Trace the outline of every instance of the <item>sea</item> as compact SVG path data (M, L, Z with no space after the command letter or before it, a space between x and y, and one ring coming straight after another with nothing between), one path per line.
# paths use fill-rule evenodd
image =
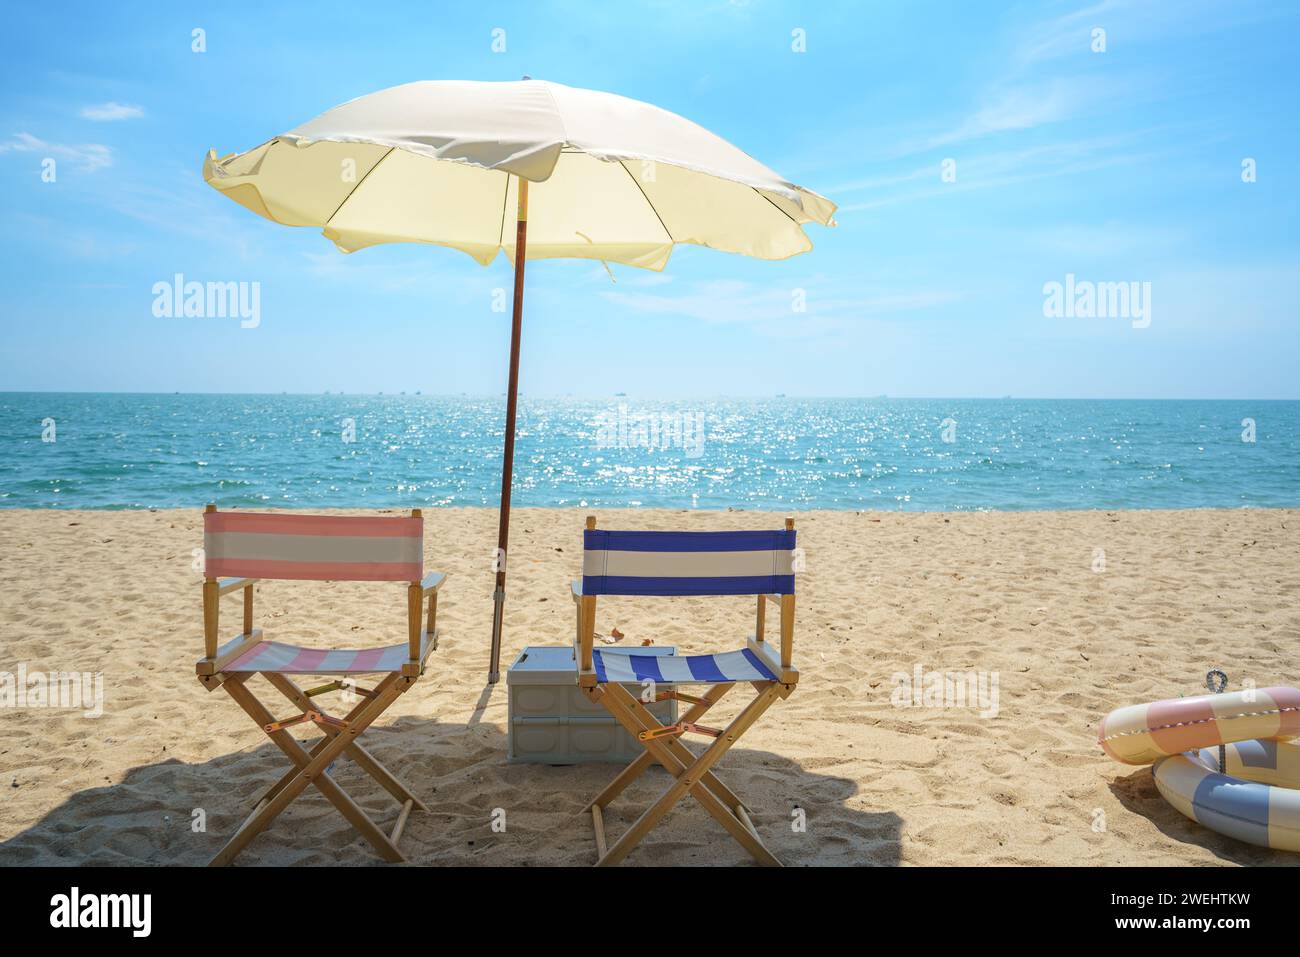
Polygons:
M546 398L521 396L513 486L514 506L783 510L817 509L931 511L1300 507L1300 401L839 398ZM138 509L203 507L352 508L496 506L500 493L505 407L504 396L0 393L0 508Z

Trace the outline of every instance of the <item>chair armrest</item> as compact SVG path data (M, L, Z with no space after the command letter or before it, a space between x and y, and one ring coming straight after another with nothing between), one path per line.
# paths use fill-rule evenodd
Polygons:
M794 685L798 682L799 672L792 664L788 668L782 666L779 649L774 647L771 642L761 641L754 636L750 636L747 642L748 649L759 657L767 666L782 684Z
M445 572L430 572L419 582L411 582L407 589L408 642L410 660L403 667L403 674L409 677L417 676L423 671L423 662L429 651L437 648L436 618L438 599L438 590L448 577ZM427 598L427 619L422 622L422 606Z
M224 596L238 590L253 584L258 583L261 579L253 578L221 578L217 580L218 584L218 597Z
M261 628L253 630L249 633L236 636L219 649L217 655L213 658L201 658L196 663L196 674L201 676L219 673L222 669L251 648L263 640L263 632Z
M596 596L583 594L582 579L571 581L571 593L575 607L576 618L575 653L579 674L579 684L583 686L594 686L596 682L595 672L592 667L596 606Z
M218 654L218 631L220 615L220 597L243 590L243 635L251 635L253 631L253 605L254 595L252 586L261 579L240 577L212 578L205 578L202 587L204 622L204 637L205 661L214 661Z
M750 649L761 653L783 684L794 684L797 680L797 672L792 663L794 628L795 597L793 593L786 595L766 593L759 596L755 635L750 638ZM765 624L765 598L779 608L779 639L775 643L767 640Z

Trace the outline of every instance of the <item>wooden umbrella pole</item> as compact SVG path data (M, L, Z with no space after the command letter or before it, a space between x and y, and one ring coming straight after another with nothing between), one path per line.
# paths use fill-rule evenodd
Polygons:
M493 596L494 606L489 683L493 684L499 681L499 667L505 594L506 573L517 406L518 375L521 333L528 206L528 180L518 178L517 228L514 265L514 291L510 357L498 541L496 557L496 582Z

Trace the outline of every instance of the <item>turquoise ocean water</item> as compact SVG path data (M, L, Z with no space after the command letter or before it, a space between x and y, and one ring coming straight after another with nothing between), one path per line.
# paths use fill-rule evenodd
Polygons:
M1300 402L866 399L537 399L521 398L514 503L519 506L792 509L983 510L1300 506ZM223 507L338 508L495 506L499 495L504 398L492 397L0 393L0 508L197 508L211 500Z

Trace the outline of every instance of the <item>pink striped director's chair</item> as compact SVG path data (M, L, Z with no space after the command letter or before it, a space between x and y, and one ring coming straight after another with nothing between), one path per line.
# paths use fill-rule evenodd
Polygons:
M423 575L423 519L418 508L408 517L354 517L231 512L221 513L210 503L204 514L205 579L203 587L205 654L196 664L197 677L209 691L222 686L295 765L261 797L241 827L209 863L227 865L309 785L314 785L388 862L404 861L397 845L412 808L428 809L358 742L359 735L423 674L427 655L437 647L436 615L438 591L447 576L440 572ZM253 585L261 579L407 582L408 639L405 643L379 648L343 650L307 648L264 640L262 630L253 627ZM344 753L372 777L402 805L391 833L384 833L326 772L332 763ZM219 647L219 598L239 590L243 592L243 632ZM247 688L248 679L259 673L301 712L279 720ZM345 689L360 701L342 717L329 715L315 700L319 695ZM324 734L308 752L286 729L305 722L313 722ZM331 675L334 680L304 691L288 676L296 674ZM352 675L383 675L372 690L353 686ZM422 625L422 609L427 598L427 621Z

